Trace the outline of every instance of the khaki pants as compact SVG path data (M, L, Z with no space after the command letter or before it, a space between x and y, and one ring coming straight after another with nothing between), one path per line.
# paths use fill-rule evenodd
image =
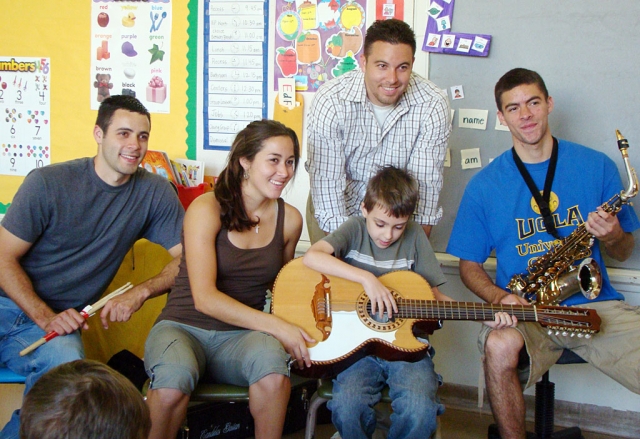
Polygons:
M575 337L548 335L547 330L537 323L518 323L516 328L523 336L529 359L528 364L519 365L519 378L524 389L536 383L547 370L558 361L564 348L570 349L586 361L633 392L640 394L640 375L637 371L640 360L640 307L632 306L621 301L611 300L580 305L579 307L595 309L601 319L600 332L588 339ZM484 325L477 340L480 351L484 356L484 343L492 329Z
M323 238L327 235L319 226L317 221L315 217L315 211L312 200L311 194L309 194L307 202L306 211L306 218L307 228L310 240L310 242L312 245Z

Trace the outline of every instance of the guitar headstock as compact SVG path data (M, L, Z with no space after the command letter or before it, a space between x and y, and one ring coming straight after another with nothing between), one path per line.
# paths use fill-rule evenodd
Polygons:
M549 334L584 337L588 338L593 334L599 332L601 320L596 310L584 308L579 308L556 306L536 306L538 321L542 326L549 329Z

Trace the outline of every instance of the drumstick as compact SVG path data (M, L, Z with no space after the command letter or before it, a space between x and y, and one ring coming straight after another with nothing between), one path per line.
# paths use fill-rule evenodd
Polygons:
M99 310L111 299L122 294L132 288L134 288L130 281L128 283L104 297L92 305L87 305L80 313L84 318L85 320L92 316ZM24 356L38 348L40 346L51 340L59 335L56 331L50 331L50 332L26 348L20 351L19 355Z

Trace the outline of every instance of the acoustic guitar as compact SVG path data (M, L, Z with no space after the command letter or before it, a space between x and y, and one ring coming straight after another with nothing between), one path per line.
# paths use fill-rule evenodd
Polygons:
M382 284L389 288L397 303L398 313L390 319L372 315L369 299L361 284L337 277L325 275L305 266L300 257L291 261L281 269L274 284L272 300L272 313L285 320L302 328L317 341L308 348L313 367L295 371L297 374L314 378L334 375L366 355L375 355L386 360L419 361L426 354L428 346L413 335L413 326L417 324L420 330L430 333L441 326L440 320L492 321L497 312L503 311L516 316L519 322L536 322L557 333L587 338L599 331L600 319L595 310L557 306L495 305L485 303L467 302L436 301L426 280L417 273L409 271L394 271L378 277Z

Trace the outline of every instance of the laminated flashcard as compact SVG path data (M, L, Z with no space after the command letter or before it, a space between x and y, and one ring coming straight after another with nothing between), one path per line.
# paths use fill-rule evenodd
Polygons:
M465 149L461 150L461 169L467 169L479 168L483 165L481 165L480 148L472 148L470 149Z
M458 119L460 128L469 128L473 129L486 130L487 120L488 114L488 110L468 109L459 109L459 114Z
M491 40L491 35L453 32L453 12L455 0L432 0L427 10L427 23L422 50L435 53L452 54L484 57L488 56ZM440 35L439 39L436 35Z

